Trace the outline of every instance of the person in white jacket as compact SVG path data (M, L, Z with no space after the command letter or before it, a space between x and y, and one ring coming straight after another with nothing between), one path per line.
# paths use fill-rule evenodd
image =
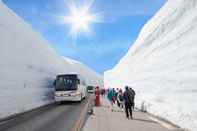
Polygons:
M122 109L123 109L124 102L123 93L121 89L120 89L117 96L117 101L119 102L121 110Z

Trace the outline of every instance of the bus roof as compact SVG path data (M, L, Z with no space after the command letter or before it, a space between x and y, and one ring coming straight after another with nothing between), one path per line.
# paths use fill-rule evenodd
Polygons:
M60 74L58 75L57 76L57 77L61 77L70 76L78 76L80 74Z

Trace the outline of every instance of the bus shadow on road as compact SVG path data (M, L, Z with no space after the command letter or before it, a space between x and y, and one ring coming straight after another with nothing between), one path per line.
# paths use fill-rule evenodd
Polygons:
M150 123L155 123L156 125L157 122L150 120L143 119L137 118L132 119L134 120L143 122Z
M61 106L62 105L78 105L83 102L79 102L67 101L62 101L64 102L60 102L56 104Z

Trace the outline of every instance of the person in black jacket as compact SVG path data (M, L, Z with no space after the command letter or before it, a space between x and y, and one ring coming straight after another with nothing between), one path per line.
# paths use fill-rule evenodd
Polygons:
M123 95L125 107L125 110L126 116L129 120L129 115L132 120L133 118L132 113L133 99L132 101L133 98L132 93L130 91L128 86L126 86L125 89L125 91Z
M130 86L129 90L131 94L132 98L132 108L134 112L135 104L135 92Z

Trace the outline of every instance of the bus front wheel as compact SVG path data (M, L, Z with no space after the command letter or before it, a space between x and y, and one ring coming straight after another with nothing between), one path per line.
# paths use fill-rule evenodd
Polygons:
M83 97L82 92L80 98L81 96L80 101L80 103L83 99Z

